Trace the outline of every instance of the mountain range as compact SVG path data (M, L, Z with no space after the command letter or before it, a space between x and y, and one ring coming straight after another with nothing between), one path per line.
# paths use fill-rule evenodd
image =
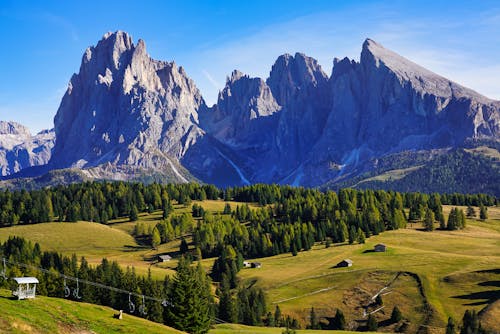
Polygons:
M32 136L26 128L14 122L0 122L0 169L4 187L92 179L180 182L198 181L226 186L260 183L275 183L314 187L372 187L410 191L447 191L500 193L500 102L492 100L426 69L368 39L363 43L360 60L334 59L332 73L327 75L315 59L300 53L279 56L266 79L251 77L236 70L229 76L214 105L208 107L200 92L182 67L173 62L154 60L148 54L143 39L134 44L130 34L119 31L105 34L99 42L84 52L79 72L73 75L54 119L54 129Z

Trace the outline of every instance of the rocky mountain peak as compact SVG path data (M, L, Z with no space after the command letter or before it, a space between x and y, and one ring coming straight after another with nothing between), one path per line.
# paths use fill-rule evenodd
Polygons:
M300 90L304 90L310 87L315 87L323 85L327 82L328 77L323 71L316 59L309 57L302 53L296 53L294 57L288 54L280 56L272 67L269 77L266 82L272 90L273 94L280 105L284 105L292 98L299 94Z
M0 135L10 135L27 136L31 136L30 132L28 128L16 122L8 121L0 121Z
M367 74L378 72L393 73L399 82L407 82L412 86L414 90L420 94L431 94L440 98L459 98L464 97L471 98L481 103L491 103L492 101L484 96L470 89L464 87L437 74L386 48L380 44L368 38L363 44L360 60L362 66ZM380 73L375 75L380 77Z
M234 83L244 77L248 77L247 78L249 77L240 71L235 69L231 74L231 76L226 79L227 86Z
M183 69L172 62L154 60L147 53L145 42L140 39L135 46L132 37L124 32L119 31L112 33L108 33L94 46L89 47L85 52L79 73L74 75L54 119L57 140L50 164L56 168L75 167L92 167L110 163L116 166L123 165L155 169L175 168L173 162L182 157L190 145L194 144L202 132L197 126L198 110L206 107L201 95L191 79L187 77ZM172 172L180 180L185 180L180 173Z

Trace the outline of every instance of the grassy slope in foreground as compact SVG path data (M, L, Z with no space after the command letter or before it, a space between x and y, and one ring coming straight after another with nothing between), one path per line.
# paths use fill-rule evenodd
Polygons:
M0 290L0 329L0 333L51 333L78 333L82 334L91 333L129 333L133 334L152 333L164 334L173 333L183 333L169 327L140 318L125 314L122 320L114 319L112 315L118 312L110 308L91 304L74 302L62 299L39 296L32 300L20 300L10 299L10 290Z

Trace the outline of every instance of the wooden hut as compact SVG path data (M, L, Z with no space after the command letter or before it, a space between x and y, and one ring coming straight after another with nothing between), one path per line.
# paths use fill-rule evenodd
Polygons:
M336 267L351 267L353 265L353 261L349 259L346 259L342 260L342 261L338 263Z
M171 260L173 258L169 255L159 255L158 258L158 262L167 262Z

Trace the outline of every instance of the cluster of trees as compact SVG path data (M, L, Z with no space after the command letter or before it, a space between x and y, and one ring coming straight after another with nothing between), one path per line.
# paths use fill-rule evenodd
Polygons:
M449 215L446 225L442 224L440 225L441 229L454 230L461 229L465 228L466 224L466 220L465 215L462 209L454 208L452 208Z
M181 258L176 273L173 278L166 277L163 281L153 280L150 274L146 277L136 275L135 270L127 267L125 271L115 262L110 262L105 259L96 267L90 266L84 257L78 261L76 256L69 257L53 252L42 252L38 244L34 245L24 239L16 237L10 237L6 242L0 245L2 256L8 259L9 263L15 262L31 264L33 268L10 266L6 273L8 277L23 276L35 276L39 278L40 283L37 288L37 293L50 296L63 298L66 284L73 292L76 287L76 282L63 279L61 274L146 296L152 297L160 301L165 300L167 307L158 301L138 297L114 290L83 283L79 284L79 298L71 293L68 298L85 302L104 305L130 312L156 322L160 322L191 333L206 333L213 319L215 312L215 305L211 292L211 281L199 264L193 266L187 259ZM0 284L5 287L9 284L8 280L0 278ZM47 269L48 273L39 271L38 267ZM138 312L140 306L144 307L144 313ZM135 306L133 311L130 306L130 301Z
M311 249L315 242L335 243L344 242L352 243L357 242L363 243L366 237L378 234L388 229L396 229L406 226L407 217L405 211L405 194L381 191L358 191L350 189L344 189L338 192L322 192L311 189L284 187L273 185L256 185L247 187L226 190L239 201L257 201L266 205L252 210L247 204L237 205L230 215L214 215L206 212L193 231L194 246L200 249L204 257L219 256L226 245L231 245L236 252L245 258L261 257L290 252L295 255L299 251ZM442 210L438 195L431 196L420 194L407 195L409 204L417 202L419 210L429 208L442 216ZM420 217L420 212L413 215Z
M193 183L185 184L172 184L164 185L154 184L146 185L139 183L113 182L88 182L54 187L41 190L28 191L24 190L18 191L5 190L0 192L0 225L11 225L37 223L55 221L76 221L81 220L105 223L110 219L121 217L130 217L131 221L136 221L140 212L149 212L162 209L165 219L172 210L171 199L185 205L193 200L217 199L223 197L223 192L212 185L201 185Z
M477 313L475 310L466 310L462 319L462 325L460 329L460 334L488 334L493 332L483 329ZM456 334L457 330L456 325L453 319L449 317L446 329L446 334Z

